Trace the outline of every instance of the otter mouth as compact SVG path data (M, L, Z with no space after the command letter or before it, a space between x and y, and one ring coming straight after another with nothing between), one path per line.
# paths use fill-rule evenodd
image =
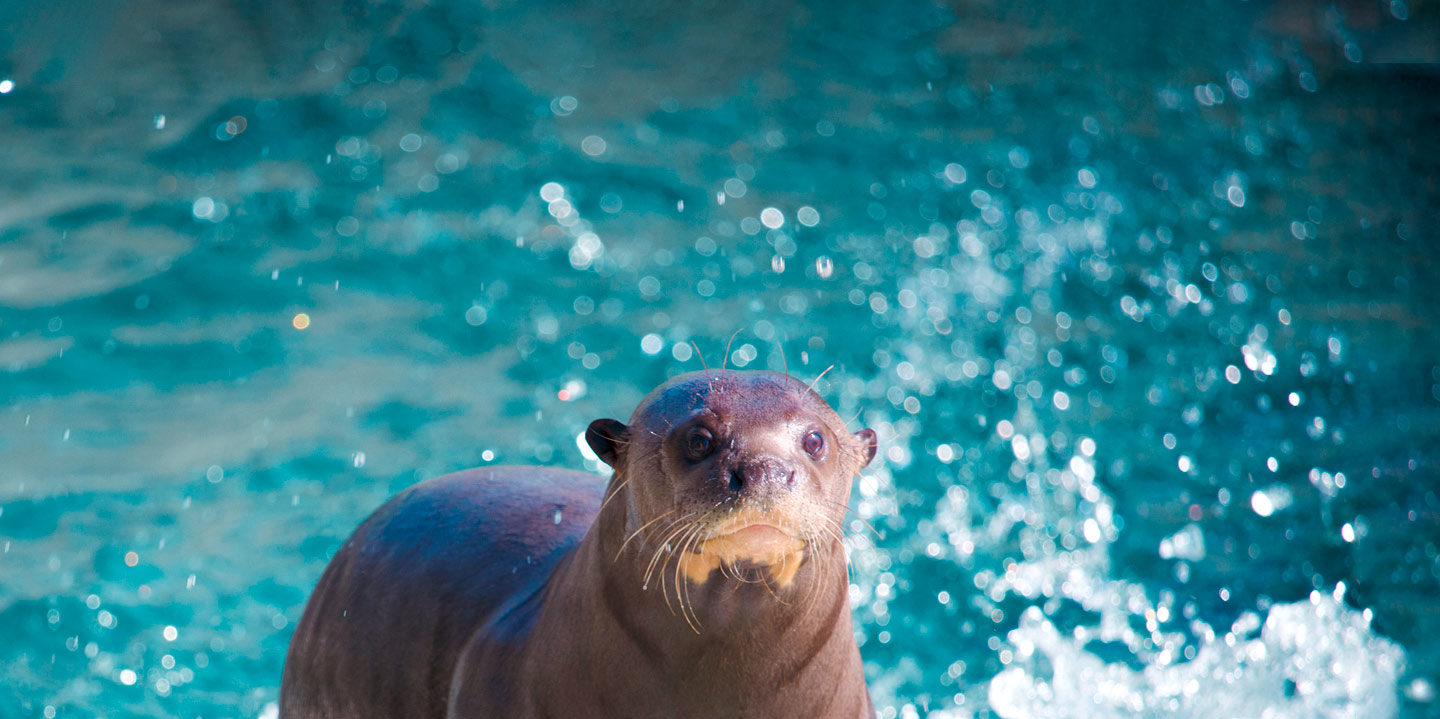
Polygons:
M681 560L681 566L686 576L694 583L704 583L715 573L734 572L742 568L754 568L767 573L778 587L787 587L806 557L806 543L788 529L763 517L747 516L726 523L712 530L709 537L687 552Z
M780 554L787 554L797 550L802 543L797 537L779 526L766 522L755 522L736 527L722 529L704 543L700 549L701 553L713 552L725 557L736 559L761 557L767 558Z

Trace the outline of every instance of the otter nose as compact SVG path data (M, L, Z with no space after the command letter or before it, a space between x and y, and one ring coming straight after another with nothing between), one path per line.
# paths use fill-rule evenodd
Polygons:
M793 483L794 469L791 465L773 457L762 457L744 461L731 468L729 475L729 490L736 493L749 492L759 492L788 487Z

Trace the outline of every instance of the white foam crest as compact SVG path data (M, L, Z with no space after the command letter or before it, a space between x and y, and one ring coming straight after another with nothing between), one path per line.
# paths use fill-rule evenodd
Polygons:
M1310 599L1271 607L1257 637L1252 636L1259 617L1246 613L1227 634L1217 635L1205 624L1196 622L1200 642L1194 660L1175 662L1165 652L1149 657L1139 671L1121 663L1108 663L1085 647L1095 637L1092 629L1082 627L1066 637L1036 608L1029 609L1007 639L1015 648L1015 663L989 682L989 707L1004 719L1041 716L1054 718L1167 716L1179 719L1226 719L1240 715L1268 719L1379 719L1397 715L1397 678L1403 669L1404 653L1398 645L1372 633L1368 611L1355 611L1342 604L1343 584L1332 594L1312 593Z
M1120 534L1113 517L1114 500L1094 483L1090 460L1080 452L1054 472L1043 452L1012 465L1014 476L1057 477L1058 481L1027 482L1025 491L1011 491L987 517L966 503L967 492L955 492L938 506L934 523L948 533L952 547L970 543L985 554L1019 551L1024 556L997 575L985 570L977 572L977 585L992 602L1014 595L1031 600L1066 597L1099 616L1098 623L1064 635L1033 605L1008 637L1014 655L1009 667L991 680L987 689L989 708L1001 717L1167 717L1221 719L1241 716L1268 719L1381 719L1397 715L1397 679L1405 662L1402 648L1370 630L1370 612L1344 607L1342 584L1331 594L1313 593L1309 601L1272 606L1264 620L1248 612L1227 632L1218 633L1198 619L1189 625L1194 638L1166 629L1167 622L1181 610L1173 593L1161 591L1157 601L1142 584L1111 578L1109 546ZM1204 558L1204 533L1192 523L1164 540L1159 553L1178 559ZM1106 659L1086 648L1092 640L1123 645L1136 660L1132 663ZM1047 526L1056 527L1074 549L1034 552ZM1038 433L1023 407L1015 427ZM945 708L962 717L979 707ZM1132 625L1133 617L1144 617L1144 629Z

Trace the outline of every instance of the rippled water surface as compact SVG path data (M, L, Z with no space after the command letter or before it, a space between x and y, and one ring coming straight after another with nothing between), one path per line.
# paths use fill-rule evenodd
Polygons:
M381 500L418 480L499 461L590 468L576 441L590 418L626 415L645 391L670 375L719 361L733 332L730 365L813 376L832 405L881 432L883 458L857 484L854 536L852 600L872 691L885 717L1440 717L1440 263L1436 242L1440 8L1430 1L1110 3L718 3L686 8L626 0L590 6L489 3L134 1L126 3L18 2L0 13L0 528L0 717L272 715L284 652L306 596L338 543Z

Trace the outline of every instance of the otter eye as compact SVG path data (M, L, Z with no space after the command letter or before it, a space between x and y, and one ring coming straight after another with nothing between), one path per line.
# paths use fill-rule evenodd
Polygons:
M691 430L686 440L686 451L692 459L699 459L709 454L713 445L713 434L704 427L697 427Z
M823 435L818 431L812 431L803 438L802 445L805 451L813 457L817 459L821 457L824 451L825 445Z

